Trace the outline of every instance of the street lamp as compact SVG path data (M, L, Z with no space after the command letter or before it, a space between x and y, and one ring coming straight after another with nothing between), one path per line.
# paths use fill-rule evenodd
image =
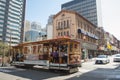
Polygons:
M1 65L3 68L4 64L4 58L5 54L4 45L4 41L3 44L3 49L2 60L2 65Z
M9 51L8 55L9 63L11 62L11 56L10 58L11 54L11 29L9 29L9 34L10 32L9 36L10 34L9 46Z

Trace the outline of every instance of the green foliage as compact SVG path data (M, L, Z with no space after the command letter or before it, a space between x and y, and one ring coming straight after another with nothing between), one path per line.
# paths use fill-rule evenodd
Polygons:
M10 46L6 43L2 42L0 42L0 55L3 55L3 53L6 57L8 55L9 47Z

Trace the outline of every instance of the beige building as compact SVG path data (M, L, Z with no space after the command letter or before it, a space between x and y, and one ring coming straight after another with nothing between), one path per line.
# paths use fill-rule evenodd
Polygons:
M29 31L31 29L31 25L30 21L26 20L24 26L25 24L24 31L24 32Z
M25 32L29 31L31 28L30 21L26 20L25 19L24 30L23 42L25 42Z
M73 11L63 10L61 11L54 16L53 23L53 38L57 38L63 36L67 36L73 39L80 40L81 42L81 44L83 52L83 58L88 58L90 54L94 56L95 54L96 49L97 51L97 46L96 42L98 38L95 34L96 34L96 26L94 25L86 19L79 14Z

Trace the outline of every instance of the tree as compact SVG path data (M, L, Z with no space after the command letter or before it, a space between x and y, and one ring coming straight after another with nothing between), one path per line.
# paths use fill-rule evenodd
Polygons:
M4 57L9 55L8 50L9 52L9 47L7 43L1 42L0 43L0 56L2 56L2 66L4 66Z

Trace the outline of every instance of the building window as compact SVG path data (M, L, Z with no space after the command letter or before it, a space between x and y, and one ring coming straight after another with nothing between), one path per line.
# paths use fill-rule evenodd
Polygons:
M69 31L67 31L67 36L69 36Z
M64 28L66 28L66 21L64 21Z
M67 28L69 28L69 20L67 20Z
M62 17L66 16L64 15L66 14L62 14Z
M81 39L85 40L86 38L84 34L82 34L81 37Z
M88 33L88 29L89 29L87 25L86 26L86 30Z
M93 38L91 38L91 42L93 42Z
M78 27L80 27L80 24L78 19Z
M89 33L90 31L90 30L89 26L87 26L88 30Z
M90 37L88 37L88 41L90 41Z
M66 35L66 32L64 32L64 35Z
M78 34L78 39L81 39L82 34L80 34L82 33Z
M87 28L87 27L85 23L84 24L84 29L86 32Z
M81 22L81 30L83 27L83 22Z
M63 22L61 22L61 29L63 29Z
M79 22L79 28L80 26L82 30L82 24L83 23Z
M62 32L61 31L61 36L63 36Z
M82 39L82 34L80 34L82 33L78 34L78 39Z
M60 22L58 22L58 29L60 29Z
M58 36L60 36L60 32L58 32Z
M92 27L90 32L92 33Z
M78 34L78 39L80 39L80 34Z

